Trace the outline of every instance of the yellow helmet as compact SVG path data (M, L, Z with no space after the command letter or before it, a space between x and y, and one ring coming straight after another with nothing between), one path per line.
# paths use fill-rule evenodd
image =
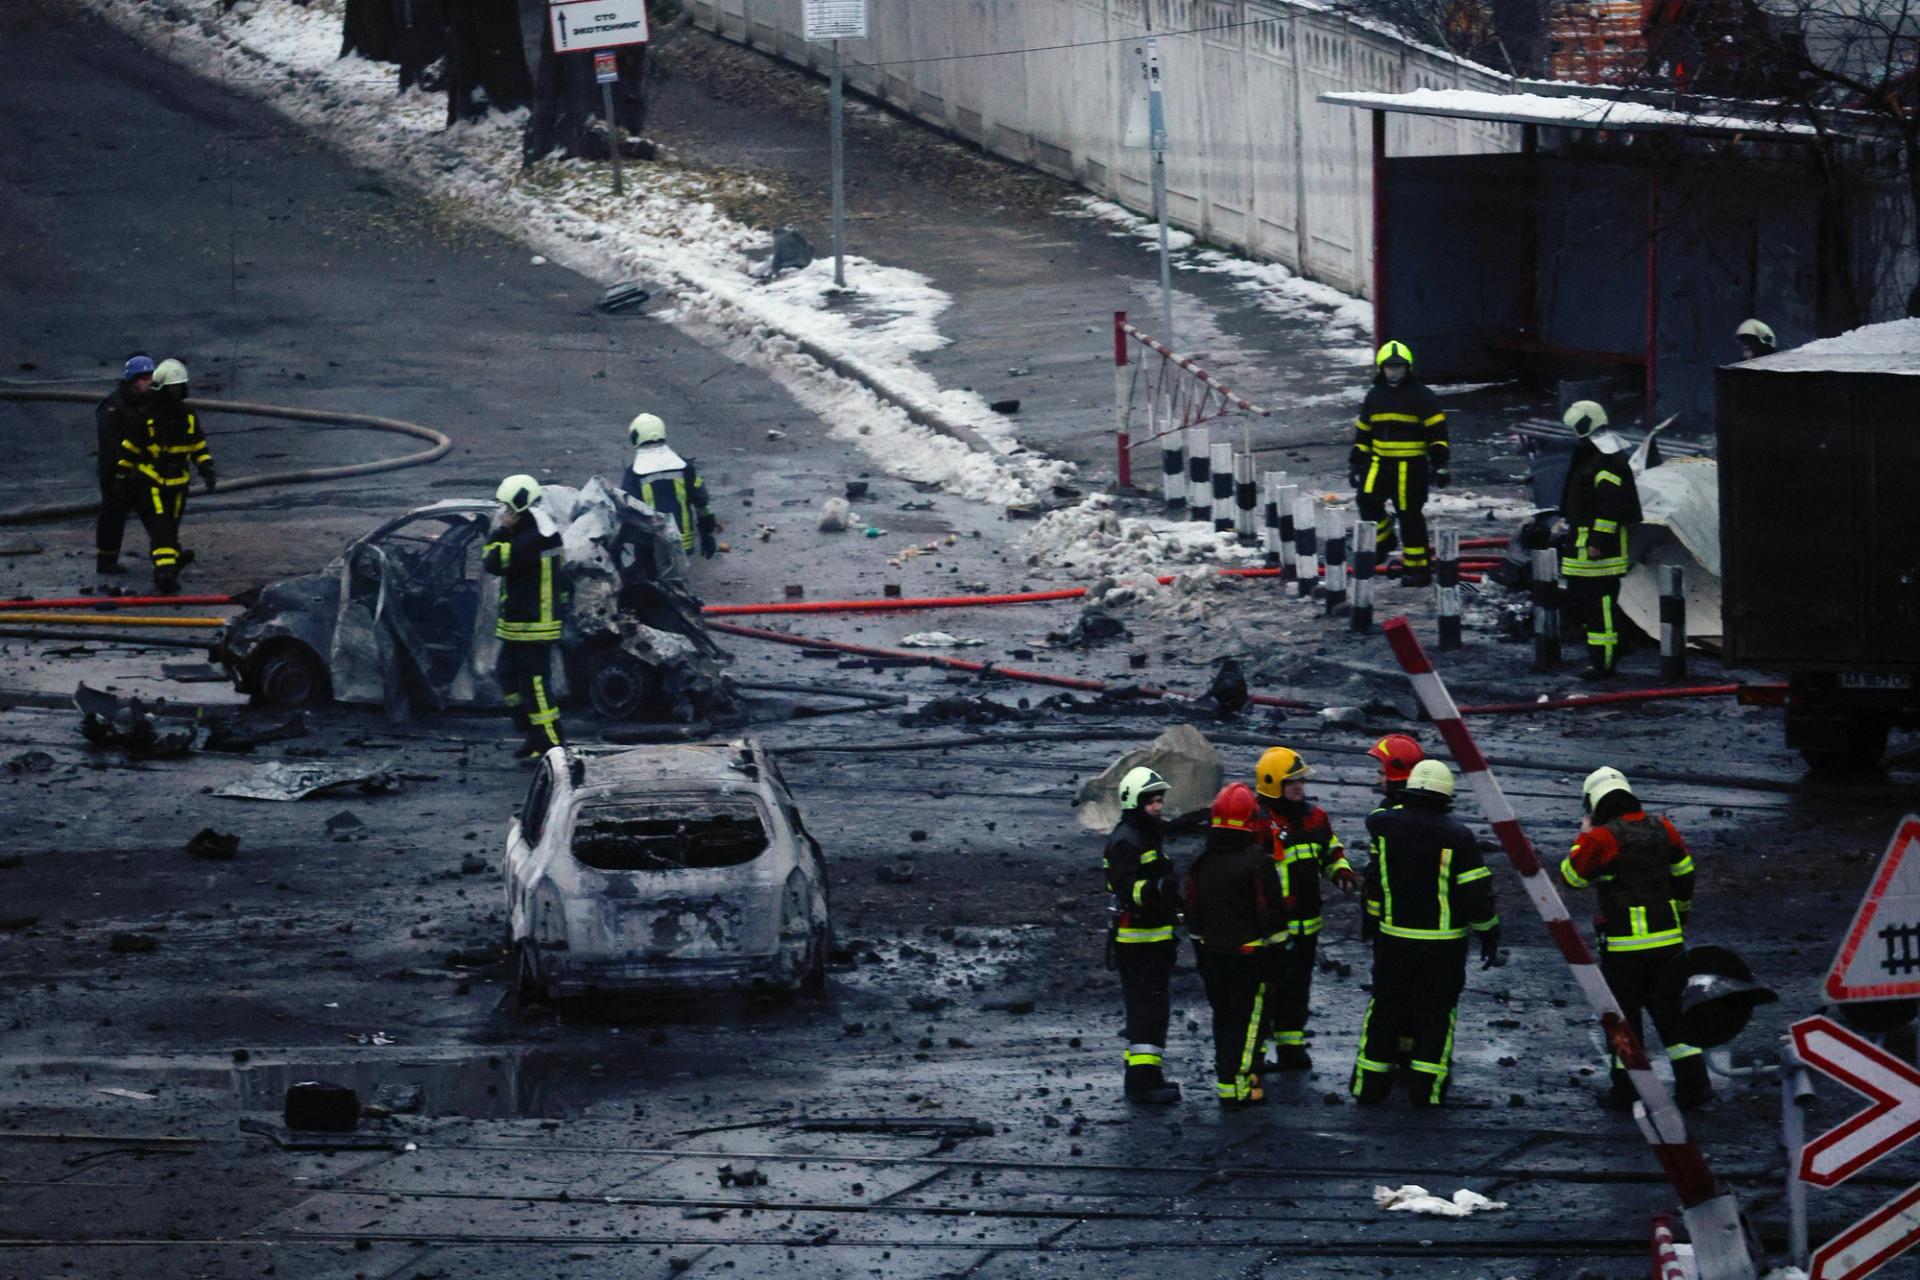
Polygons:
M1609 425L1609 418L1603 406L1593 400L1581 400L1570 405L1563 415L1563 423L1571 428L1578 439L1586 439L1599 429Z
M1375 359L1376 366L1383 366L1391 361L1398 360L1411 366L1413 362L1411 350L1403 343L1396 340L1387 342L1378 349Z
M504 504L513 512L525 512L540 498L542 490L539 482L529 475L517 474L504 479L496 491L496 500Z
M1259 795L1271 798L1281 798L1286 782L1303 779L1311 772L1305 761L1292 749L1276 746L1268 749L1261 755L1256 765L1256 789Z
M635 416L631 421L629 427L629 436L632 446L637 448L646 443L664 442L666 438L666 428L662 419L655 414L644 412Z

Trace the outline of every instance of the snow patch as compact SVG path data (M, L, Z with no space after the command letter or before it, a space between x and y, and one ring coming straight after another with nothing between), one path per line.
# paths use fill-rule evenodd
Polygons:
M1508 1203L1493 1200L1467 1189L1457 1189L1449 1200L1428 1192L1426 1188L1413 1184L1405 1184L1396 1188L1375 1186L1373 1196L1376 1206L1391 1211L1404 1211L1425 1215L1458 1218L1468 1217L1474 1213L1504 1209Z

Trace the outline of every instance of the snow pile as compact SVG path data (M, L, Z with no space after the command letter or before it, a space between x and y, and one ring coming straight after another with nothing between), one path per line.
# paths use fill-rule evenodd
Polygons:
M1799 372L1829 370L1882 372L1908 375L1920 373L1920 319L1908 318L1863 326L1834 337L1818 340L1750 362L1745 367L1772 372Z
M1076 197L1070 202L1072 207L1064 212L1064 216L1100 221L1122 228L1110 234L1138 239L1157 252L1159 243L1159 224L1116 203L1092 197ZM1190 233L1169 225L1167 233L1169 251L1178 252L1194 246L1195 237Z
M78 0L190 68L250 92L365 163L448 203L460 214L522 240L543 256L604 284L640 277L671 280L677 287L677 305L662 315L742 361L764 368L839 437L853 443L896 474L977 499L1028 502L1071 474L1069 465L1020 451L1006 421L973 392L942 389L911 358L945 344L934 321L951 301L918 273L849 257L855 295L833 294L830 263L821 262L766 286L748 275L756 257L768 251L768 236L726 217L713 203L730 188L753 190L753 179L692 169L667 160L649 165L626 198L612 196L604 164L552 159L521 168L523 113L490 116L446 129L442 97L418 91L395 95L395 70L354 57L340 58L340 0L243 0L228 11L223 0L178 0L162 7L131 0ZM959 424L990 444L990 454L920 424L857 381L828 370L802 347L810 346L925 419Z
M1020 542L1032 567L1059 567L1079 577L1109 576L1151 586L1152 576L1195 564L1251 564L1261 560L1260 549L1241 546L1232 532L1217 532L1209 522L1164 520L1126 516L1116 510L1111 495L1093 495L1072 507L1050 513Z
M1463 1219L1477 1212L1505 1209L1508 1203L1493 1200L1467 1189L1458 1189L1450 1199L1442 1198L1415 1184L1406 1184L1396 1188L1376 1185L1373 1195L1376 1206L1391 1211L1403 1211L1426 1215Z

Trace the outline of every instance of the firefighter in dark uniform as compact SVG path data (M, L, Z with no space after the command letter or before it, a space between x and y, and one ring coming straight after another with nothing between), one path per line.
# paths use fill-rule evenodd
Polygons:
M1453 774L1441 761L1425 760L1414 766L1399 797L1367 818L1373 856L1364 878L1365 929L1374 939L1373 992L1363 1024L1351 1090L1361 1104L1377 1104L1389 1098L1405 1037L1413 1103L1419 1107L1443 1104L1450 1076L1457 1001L1464 987L1469 935L1477 935L1484 969L1499 963L1500 926L1489 872L1472 831L1452 815Z
M1395 547L1393 512L1398 514L1405 586L1427 586L1431 581L1427 523L1423 511L1429 487L1448 487L1450 451L1445 416L1431 390L1413 378L1411 349L1397 341L1388 341L1376 353L1377 372L1359 413L1348 466L1361 518L1375 522L1378 529L1377 551L1382 557Z
M621 491L643 502L674 521L684 551L691 556L697 544L703 557L710 559L716 554L718 522L709 508L704 482L693 462L682 459L666 442L666 429L662 419L651 413L640 413L630 423L628 435L635 452L621 483Z
M1376 787L1386 799L1386 803L1393 803L1403 788L1413 766L1426 758L1423 749L1415 739L1405 734L1390 734L1377 741L1366 753L1379 763L1381 772Z
M143 422L152 398L155 361L145 354L134 354L125 363L119 385L96 405L96 468L102 505L96 523L96 572L103 574L121 574L127 571L118 561L127 517L131 513L126 485L122 482L118 465L122 452L121 441L133 436L136 423Z
M536 758L564 742L558 710L550 686L551 654L562 633L561 611L566 601L561 571L562 538L535 508L542 488L528 475L514 475L502 482L495 497L504 505L482 554L485 570L502 578L495 634L501 642L497 674L516 726L522 734L522 754Z
M1599 680L1613 677L1620 640L1617 603L1622 581L1629 568L1629 538L1642 514L1631 467L1626 454L1601 450L1594 435L1609 422L1605 410L1594 401L1579 401L1569 407L1562 419L1576 432L1576 446L1561 498L1561 512L1571 530L1560 567L1585 624L1589 666L1582 678Z
M1581 832L1560 868L1564 879L1573 888L1595 887L1599 899L1596 923L1602 973L1637 1037L1642 1033L1642 1017L1660 974L1684 954L1683 929L1694 891L1694 865L1683 838L1668 818L1647 814L1620 771L1605 766L1588 775L1583 785L1584 815ZM1674 1074L1678 1106L1695 1108L1712 1099L1712 1086L1702 1049L1676 1040L1676 1030L1656 1008L1651 1011ZM1611 1108L1631 1107L1636 1094L1618 1057L1612 1057L1610 1087L1600 1100Z
M1213 802L1206 846L1186 876L1187 928L1195 944L1197 963L1211 1007L1218 1103L1234 1108L1262 1104L1266 1099L1256 1069L1269 966L1266 950L1286 937L1287 910L1275 865L1264 844L1255 792L1241 782L1223 787Z
M193 472L197 468L209 492L218 484L211 453L196 416L184 404L188 375L182 362L168 358L154 368L152 394L131 413L121 415L123 428L116 468L121 497L142 522L149 539L155 592L168 595L178 591L180 568L193 558L181 550L179 529Z
M1256 765L1256 788L1269 850L1278 870L1282 896L1289 905L1287 936L1269 950L1270 967L1266 1041L1267 1062L1273 1070L1308 1070L1313 1064L1304 1042L1318 938L1324 924L1320 878L1330 879L1345 893L1351 893L1359 882L1324 809L1306 800L1306 779L1310 771L1305 761L1290 748L1275 746L1263 753Z
M1169 1105L1180 1100L1180 1087L1164 1078L1163 1059L1171 1010L1169 984L1177 953L1175 930L1181 888L1175 866L1161 848L1164 838L1163 811L1170 785L1151 769L1140 765L1126 772L1118 786L1122 817L1110 835L1103 857L1107 891L1111 894L1116 912L1110 939L1114 966L1119 975L1125 1012L1125 1097L1140 1104Z

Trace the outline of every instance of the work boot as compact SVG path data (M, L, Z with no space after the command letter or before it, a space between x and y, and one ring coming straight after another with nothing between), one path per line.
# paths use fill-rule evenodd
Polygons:
M1280 1071L1298 1071L1311 1070L1313 1060L1304 1045L1292 1044L1282 1044L1275 1048L1273 1069Z
M195 557L195 551L188 549L181 549L178 554L178 560L177 562L180 567L185 567L194 563Z
M1177 1104L1182 1094L1178 1085L1165 1079L1162 1068L1156 1065L1127 1066L1125 1074L1124 1093L1128 1101L1143 1105L1159 1106Z
M1630 1111L1638 1099L1636 1091L1623 1075L1614 1078L1606 1089L1600 1091L1595 1095L1600 1108L1611 1111Z
M1617 671L1613 668L1590 666L1581 672L1579 678L1584 681L1591 683L1597 683L1611 681L1616 677Z
M1675 1079L1675 1103L1681 1110L1692 1110L1703 1106L1713 1099L1713 1089L1704 1054L1696 1054L1673 1063Z
M179 588L179 578L176 570L169 569L156 571L154 578L154 594L166 596L178 594Z
M103 575L123 575L128 572L127 568L120 563L117 555L98 554L96 558L96 573Z
M1401 578L1401 586L1411 588L1424 588L1432 585L1432 576L1429 568L1406 568Z
M1224 1110L1235 1110L1264 1105L1266 1098L1263 1089L1256 1083L1244 1097L1237 1098L1219 1097L1219 1104Z

